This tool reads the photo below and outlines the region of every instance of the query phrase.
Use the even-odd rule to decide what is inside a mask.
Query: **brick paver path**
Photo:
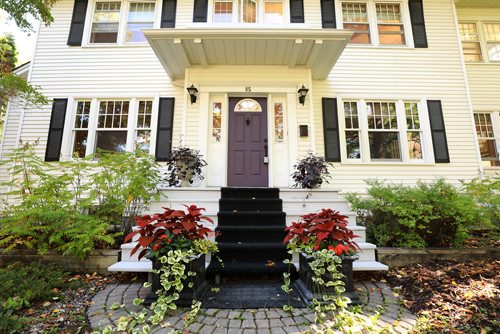
[[[291,314],[280,309],[269,309],[202,309],[194,322],[187,329],[187,333],[214,334],[252,333],[265,334],[299,333],[309,330],[314,322],[314,313],[306,308],[296,310]],[[388,328],[388,332],[399,333],[409,333],[416,321],[415,316],[402,306],[397,293],[393,292],[388,285],[378,282],[362,282],[355,285],[361,300],[363,317],[367,318],[378,312],[382,314],[376,324],[381,328]],[[96,330],[111,324],[116,324],[120,317],[126,316],[133,311],[138,311],[143,308],[132,305],[133,298],[144,298],[150,290],[142,287],[140,283],[131,284],[117,284],[109,285],[95,296],[92,304],[87,311],[87,315],[92,328]],[[159,327],[153,329],[151,333],[170,333],[172,329],[183,330],[183,318],[187,311],[182,309],[171,313]],[[116,303],[121,304],[118,309],[113,310],[111,306]]]

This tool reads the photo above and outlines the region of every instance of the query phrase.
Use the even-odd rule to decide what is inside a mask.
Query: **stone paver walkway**
[[[202,309],[193,323],[185,330],[189,333],[210,334],[225,334],[250,333],[267,334],[300,333],[310,330],[314,322],[314,314],[309,308],[297,309],[291,314],[280,309]],[[367,319],[378,312],[380,316],[375,324],[380,328],[387,328],[389,333],[409,333],[416,322],[415,316],[402,306],[397,293],[393,292],[388,285],[378,282],[363,282],[355,284],[357,292],[360,297],[363,317]],[[116,324],[120,317],[126,316],[131,312],[143,309],[132,304],[133,298],[144,298],[150,290],[138,283],[120,284],[109,285],[95,296],[87,314],[91,326],[94,330],[101,329],[110,324]],[[184,325],[183,318],[187,311],[181,309],[171,313],[159,327],[153,329],[151,333],[169,333],[173,329],[182,330]],[[118,309],[113,310],[112,305],[116,303],[121,304]]]

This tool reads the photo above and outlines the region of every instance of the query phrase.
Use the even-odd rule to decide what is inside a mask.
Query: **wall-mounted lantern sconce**
[[[191,86],[187,88],[187,90],[190,96],[191,104],[197,103],[196,102],[197,98],[196,94],[198,93],[198,89],[192,84]]]
[[[298,91],[297,93],[299,94],[299,104],[300,102],[303,106],[305,103],[305,99],[309,89],[305,88],[303,84],[302,86]]]

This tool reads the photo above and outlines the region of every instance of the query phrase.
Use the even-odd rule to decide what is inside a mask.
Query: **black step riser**
[[[218,255],[222,260],[224,262],[258,262],[267,263],[268,259],[276,263],[280,262],[280,263],[290,255],[285,251],[275,251],[271,252],[260,250],[261,251],[251,250],[246,250],[244,251],[235,252],[233,251],[219,251]]]
[[[245,199],[254,198],[270,198],[279,199],[279,188],[221,188],[221,198],[241,198]]]
[[[266,200],[253,200],[249,199],[245,200],[240,200],[220,199],[219,205],[220,211],[256,211],[260,212],[273,211],[282,211],[282,201],[278,199]]]
[[[233,215],[229,216],[225,215],[218,215],[218,226],[227,226],[232,225],[245,226],[281,226],[285,229],[286,221],[286,217],[284,216],[248,216],[242,214],[240,215]]]
[[[222,229],[216,228],[221,234],[216,238],[217,242],[221,243],[226,242],[230,243],[239,242],[275,242],[278,240],[283,240],[286,235],[286,233],[281,229],[277,231],[268,231],[266,230],[262,231],[254,230],[240,231],[242,230],[229,231]]]

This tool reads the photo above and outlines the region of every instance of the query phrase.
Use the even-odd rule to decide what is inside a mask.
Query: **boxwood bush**
[[[379,246],[392,247],[444,247],[459,246],[468,235],[469,228],[484,222],[485,218],[473,196],[446,182],[442,178],[430,183],[418,182],[416,186],[410,186],[394,184],[386,184],[376,180],[366,181],[369,186],[368,196],[361,196],[351,193],[347,197],[353,209],[357,211],[367,229],[367,239]]]

